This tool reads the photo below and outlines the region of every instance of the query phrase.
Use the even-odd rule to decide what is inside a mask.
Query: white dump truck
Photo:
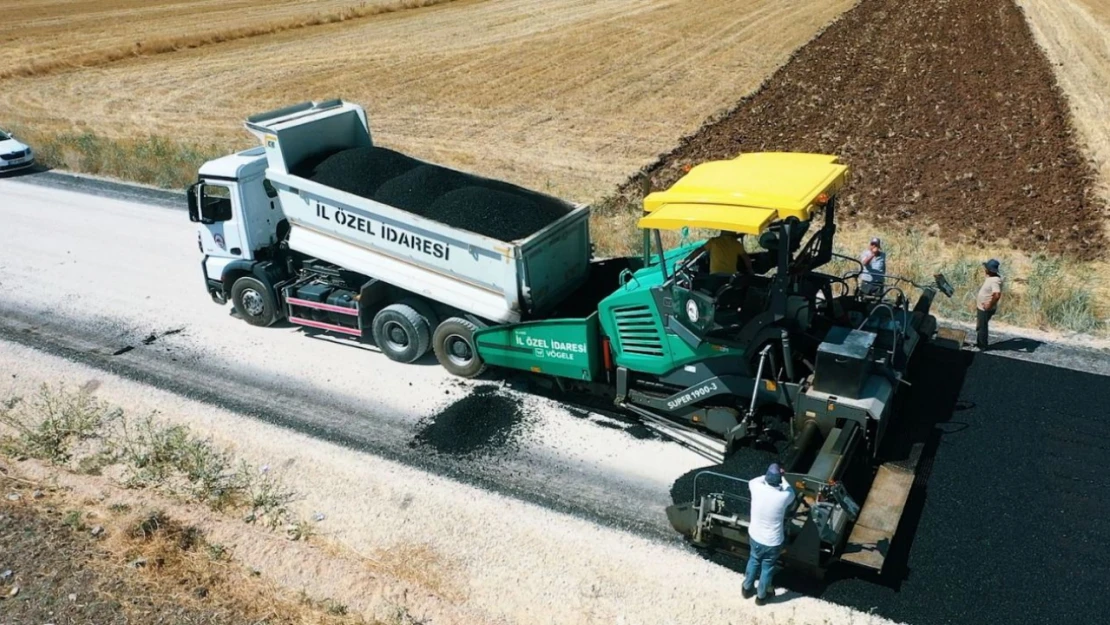
[[[520,322],[547,314],[585,281],[590,270],[589,209],[505,183],[442,168],[374,145],[363,107],[340,100],[309,102],[249,117],[245,125],[263,145],[204,163],[188,193],[190,220],[200,223],[198,238],[207,290],[217,303],[232,301],[238,314],[250,324],[266,326],[283,319],[299,325],[373,340],[389,358],[404,362],[415,361],[434,346],[440,361],[460,375],[473,373],[471,334],[482,325]]]

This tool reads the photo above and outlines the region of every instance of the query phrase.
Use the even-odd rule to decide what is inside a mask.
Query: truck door
[[[226,181],[203,180],[189,188],[190,219],[201,224],[199,229],[200,245],[204,254],[214,257],[250,259],[251,251],[246,243],[241,214],[238,204],[238,185],[234,182]]]

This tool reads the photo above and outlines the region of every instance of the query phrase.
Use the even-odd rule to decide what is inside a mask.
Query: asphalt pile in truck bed
[[[501,240],[510,241],[527,237],[569,213],[571,207],[555,199],[507,183],[491,180],[426,163],[385,148],[365,147],[344,150],[303,163],[295,173],[316,182],[405,210],[452,227]]]

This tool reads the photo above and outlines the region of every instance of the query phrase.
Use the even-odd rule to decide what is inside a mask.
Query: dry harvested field
[[[6,52],[0,63],[0,77],[41,75],[78,67],[93,67],[137,56],[151,55],[243,38],[360,18],[383,13],[444,3],[452,0],[316,0],[309,2],[290,0],[263,2],[256,0],[22,0],[5,8],[5,18],[0,25],[0,44]]]
[[[1100,193],[1110,199],[1110,117],[1110,0],[1017,0],[1025,12],[1037,41],[1047,54],[1062,89],[1067,96],[1075,124],[1087,153],[1092,159],[1099,173]]]
[[[307,20],[300,6],[332,12],[352,3],[236,2],[143,2],[128,0],[98,0],[66,3],[26,2],[17,14],[7,13],[6,46],[43,48],[29,60],[6,61],[10,76],[0,81],[0,118],[33,132],[53,133],[89,130],[106,137],[124,139],[153,134],[202,145],[243,145],[252,141],[239,124],[246,115],[306,99],[341,97],[366,105],[378,141],[419,156],[582,200],[596,199],[712,116],[754,90],[797,49],[853,4],[853,0],[468,0],[223,41],[211,31],[218,25],[232,32],[277,19]],[[145,38],[186,37],[193,31],[205,45],[147,56],[115,58],[110,52]],[[49,62],[69,58],[89,67],[63,68]],[[73,44],[70,37],[86,30],[99,32]],[[101,61],[79,61],[107,50]]]

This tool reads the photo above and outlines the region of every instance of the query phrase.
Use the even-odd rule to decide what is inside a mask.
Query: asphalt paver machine
[[[878,276],[884,286],[868,295],[858,288],[859,262],[833,253],[837,194],[847,179],[847,169],[831,156],[804,154],[759,154],[697,167],[667,191],[647,195],[640,224],[660,250],[663,230],[697,228],[739,233],[758,239],[751,258],[754,271],[718,277],[705,270],[707,248],[697,248],[674,264],[658,263],[659,284],[645,291],[664,314],[666,332],[694,353],[713,349],[737,355],[731,358],[710,358],[646,376],[647,364],[617,370],[617,396],[622,406],[710,458],[719,459],[742,443],[777,434],[789,442],[785,477],[799,494],[788,516],[785,561],[818,577],[835,561],[845,561],[881,572],[910,494],[921,448],[898,439],[908,424],[899,423],[898,394],[912,383],[906,378],[915,352],[938,334],[937,322],[928,311],[938,292],[950,297],[953,289],[941,274],[928,286],[895,275]],[[670,523],[698,546],[746,556],[749,503],[744,479],[707,470],[694,477],[692,500],[667,508]],[[836,260],[850,268],[837,275],[821,271]],[[615,312],[616,334],[621,335],[622,314]]]

